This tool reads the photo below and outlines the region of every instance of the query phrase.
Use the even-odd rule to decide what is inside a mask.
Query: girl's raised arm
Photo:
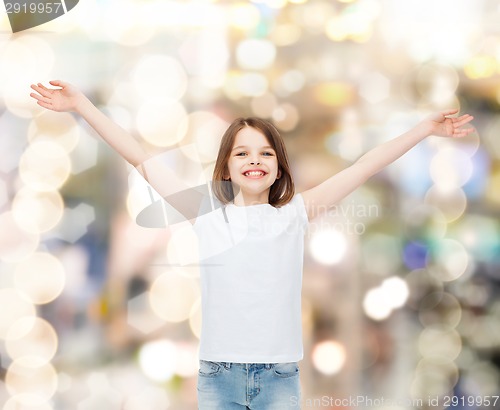
[[[101,137],[107,143],[121,156],[138,170],[146,180],[163,198],[167,198],[180,192],[184,192],[190,188],[178,175],[175,171],[161,164],[148,154],[136,139],[103,113],[81,92],[75,86],[59,80],[50,82],[51,85],[58,88],[49,89],[40,83],[30,85],[34,91],[30,95],[41,106],[47,109],[59,112],[74,112],[80,115]],[[184,215],[189,215],[188,220],[195,214],[198,205],[192,201],[177,201],[171,205]],[[201,195],[196,196],[201,202]]]
[[[37,100],[38,105],[53,111],[62,112],[75,112],[81,116],[102,138],[106,142],[119,154],[132,165],[136,166],[143,162],[148,158],[148,154],[144,150],[137,140],[109,118],[96,107],[92,103],[87,97],[74,86],[68,83],[56,80],[49,83],[60,88],[54,89],[50,89],[39,83],[30,87],[37,93],[31,93],[30,96]]]
[[[445,137],[463,137],[472,132],[472,128],[460,129],[474,118],[467,114],[454,118],[448,116],[459,112],[453,109],[432,114],[412,129],[396,138],[378,146],[369,151],[361,157],[352,165],[336,174],[317,186],[302,193],[309,219],[312,219],[340,201],[362,184],[369,178],[400,157],[420,142],[430,135]]]

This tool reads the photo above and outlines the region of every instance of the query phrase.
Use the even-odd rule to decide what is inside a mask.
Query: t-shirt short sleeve
[[[300,222],[301,225],[304,226],[308,225],[309,221],[307,214],[307,213],[304,200],[302,194],[298,193],[296,193],[291,202],[291,206],[292,204],[296,210],[297,216],[299,218]]]

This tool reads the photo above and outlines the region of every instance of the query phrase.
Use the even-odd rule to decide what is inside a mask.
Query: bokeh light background
[[[303,320],[305,359],[300,363],[303,400],[326,398],[321,408],[417,409],[414,400],[423,399],[422,408],[445,408],[425,400],[452,394],[482,398],[500,393],[500,82],[500,4],[495,0],[281,0],[257,1],[82,0],[67,16],[12,36],[3,4],[0,9],[0,397],[1,409],[125,409],[196,409],[197,346],[201,319],[198,271],[185,263],[192,255],[192,235],[183,223],[168,230],[142,228],[133,221],[147,197],[126,164],[76,115],[43,111],[29,98],[30,83],[60,78],[77,85],[101,108],[154,153],[194,144],[204,172],[210,174],[221,134],[235,116],[254,115],[272,119],[284,134],[299,192],[318,183],[351,163],[365,151],[407,130],[429,112],[451,106],[474,115],[477,132],[460,141],[430,138],[370,180],[324,218],[313,222],[307,236],[303,288]],[[331,402],[360,395],[376,400],[371,406]],[[473,406],[458,405],[454,408],[494,408],[476,401]]]

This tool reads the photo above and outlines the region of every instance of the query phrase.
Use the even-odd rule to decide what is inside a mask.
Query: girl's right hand
[[[48,89],[40,83],[31,85],[31,88],[37,93],[30,93],[31,97],[37,100],[37,104],[47,109],[59,112],[72,111],[77,111],[79,105],[85,98],[84,94],[79,91],[76,87],[68,83],[57,80],[48,82],[52,85],[61,88],[53,89]]]

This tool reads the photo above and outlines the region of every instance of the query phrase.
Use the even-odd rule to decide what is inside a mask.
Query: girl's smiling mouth
[[[244,172],[243,174],[245,177],[254,178],[259,178],[263,177],[268,174],[262,170],[258,169],[254,169],[256,170],[249,170]]]

